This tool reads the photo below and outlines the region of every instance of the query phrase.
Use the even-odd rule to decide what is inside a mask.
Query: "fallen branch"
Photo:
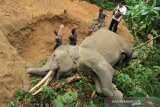
[[[66,79],[62,82],[56,82],[52,84],[51,83],[51,87],[56,90],[62,88],[65,84],[69,84],[73,82],[73,81],[80,80],[82,78],[77,74],[73,75],[73,76]]]
[[[136,46],[138,47],[131,48],[134,49],[141,48],[147,45],[148,43],[157,38],[160,37],[160,35],[157,36],[149,40],[143,44],[141,45]]]

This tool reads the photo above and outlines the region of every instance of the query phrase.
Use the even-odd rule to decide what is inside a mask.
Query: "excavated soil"
[[[78,30],[78,34],[79,38],[78,39],[78,43],[84,39],[87,34],[88,30],[87,32],[88,29],[86,24],[75,19],[70,18],[68,15],[63,15],[65,14],[58,16],[54,16],[53,18],[41,20],[19,31],[14,33],[14,36],[9,36],[7,37],[10,42],[12,46],[16,47],[19,54],[27,63],[28,61],[29,66],[35,66],[39,63],[40,59],[47,57],[53,52],[53,50],[55,43],[55,39],[54,41],[55,36],[53,32],[54,30],[58,30],[61,23],[62,25],[62,22],[65,26],[65,28],[63,30],[63,42],[64,44],[68,44],[69,43],[69,39],[68,39],[71,34],[71,29],[72,29],[74,25],[76,25],[80,26]]]
[[[71,29],[75,24],[78,25],[78,44],[80,44],[82,40],[86,37],[90,26],[94,18],[96,18],[98,14],[98,7],[83,1],[79,2],[72,2],[69,0],[0,0],[0,79],[0,107],[5,107],[11,99],[13,95],[17,89],[21,88],[28,91],[29,85],[29,79],[26,73],[26,66],[30,67],[34,67],[38,64],[40,60],[46,58],[50,55],[55,44],[54,40],[55,38],[53,31],[59,29],[59,25],[63,23],[65,26],[63,30],[63,38],[64,44],[68,44],[68,38],[71,33]],[[131,33],[130,35],[127,28],[122,21],[119,25],[118,31],[117,33],[121,35],[128,42],[132,45],[133,39]],[[107,29],[111,21],[112,12],[107,12],[108,16],[105,26]],[[68,11],[65,15],[64,10]]]

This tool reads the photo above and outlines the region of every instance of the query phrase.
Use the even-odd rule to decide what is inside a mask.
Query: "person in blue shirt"
[[[103,9],[99,9],[99,15],[97,19],[93,19],[95,20],[92,25],[91,27],[91,31],[94,31],[96,25],[98,25],[100,27],[105,21],[106,14],[104,13]]]

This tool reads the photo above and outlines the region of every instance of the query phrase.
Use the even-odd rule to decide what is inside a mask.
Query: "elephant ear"
[[[66,51],[61,51],[59,54],[58,62],[59,68],[59,70],[63,72],[63,71],[67,71],[73,68],[73,61],[69,55]]]

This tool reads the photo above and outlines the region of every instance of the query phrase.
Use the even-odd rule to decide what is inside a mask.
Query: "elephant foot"
[[[113,93],[107,89],[105,88],[103,89],[102,87],[102,91],[105,96],[109,96],[109,97],[113,96]]]
[[[117,100],[122,100],[123,99],[123,95],[121,91],[117,90],[116,89],[113,93],[113,98]]]

